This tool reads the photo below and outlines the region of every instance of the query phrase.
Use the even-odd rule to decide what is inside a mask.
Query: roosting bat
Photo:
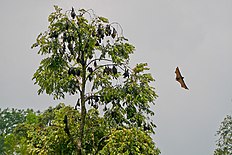
[[[178,67],[177,67],[175,71],[176,75],[176,81],[177,81],[182,85],[180,86],[186,89],[188,89],[188,88],[185,83],[183,79],[185,78],[183,76],[182,78],[180,71]]]

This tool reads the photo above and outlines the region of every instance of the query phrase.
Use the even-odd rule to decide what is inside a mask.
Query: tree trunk
[[[79,138],[77,146],[78,150],[78,155],[81,155],[83,151],[82,148],[83,150],[83,145],[84,131],[85,121],[86,115],[85,98],[85,94],[86,78],[86,63],[83,63],[82,66],[82,77],[81,90],[80,94],[81,102],[81,116],[80,133],[80,138]],[[84,62],[85,62],[84,57],[84,52],[82,52],[81,57],[81,61]]]

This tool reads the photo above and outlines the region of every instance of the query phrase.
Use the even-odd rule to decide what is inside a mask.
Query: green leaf
[[[99,19],[100,20],[105,23],[109,23],[109,20],[107,18],[103,17],[98,17]]]

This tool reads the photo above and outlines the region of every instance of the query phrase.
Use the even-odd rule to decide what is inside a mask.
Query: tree
[[[217,136],[218,134],[219,138],[216,145],[217,145],[217,147],[215,151],[214,152],[215,155],[231,155],[232,153],[232,117],[229,115],[227,115],[222,122],[220,127],[219,130],[218,132],[217,130]]]
[[[127,155],[133,154],[137,154],[156,155],[160,153],[161,152],[157,149],[156,149],[151,137],[145,132],[142,131],[135,128],[125,129],[127,128],[121,128],[123,129],[113,130],[112,132],[108,139],[106,144],[99,153],[100,155],[111,154],[109,155],[125,154],[129,154]]]
[[[7,149],[5,153],[8,154],[68,154],[76,154],[76,148],[75,143],[77,142],[80,130],[76,130],[80,127],[80,113],[71,106],[66,106],[62,103],[54,108],[50,107],[46,110],[38,115],[34,115],[35,121],[26,121],[16,126],[13,132],[7,136],[6,141],[7,144],[12,144]],[[147,133],[139,129],[135,128],[111,128],[105,118],[99,116],[99,111],[94,108],[88,110],[86,115],[85,136],[85,140],[83,144],[83,150],[82,154],[96,154],[100,155],[105,154],[124,154],[133,153],[131,154],[141,153],[149,155],[159,154],[159,150],[156,148],[154,143]]]
[[[54,99],[64,98],[68,94],[77,96],[77,102],[75,108],[80,111],[80,122],[78,136],[78,140],[75,144],[76,151],[80,154],[86,151],[85,146],[85,142],[87,137],[86,133],[87,113],[87,105],[96,109],[102,107],[102,113],[110,128],[116,128],[120,127],[141,129],[145,131],[154,132],[155,124],[150,120],[150,116],[155,114],[150,108],[150,102],[154,104],[154,100],[157,96],[150,84],[154,80],[150,73],[145,72],[149,69],[146,63],[137,64],[134,68],[129,68],[129,57],[135,49],[122,34],[123,30],[117,22],[109,23],[108,18],[96,16],[92,10],[87,10],[81,9],[77,11],[73,8],[63,13],[61,8],[55,5],[55,12],[51,13],[48,18],[49,23],[48,30],[38,36],[35,44],[32,45],[32,48],[39,46],[38,54],[46,56],[41,62],[39,67],[32,77],[39,86],[38,94],[45,92],[50,95],[53,95]]]
[[[1,153],[3,154],[7,153],[12,154],[10,153],[9,152],[10,149],[11,151],[15,144],[15,137],[14,137],[11,135],[16,127],[20,124],[26,121],[32,120],[33,119],[32,115],[36,114],[35,113],[32,109],[23,110],[13,109],[15,108],[10,109],[9,108],[5,109],[0,109],[0,155]],[[39,113],[38,111],[37,113]]]

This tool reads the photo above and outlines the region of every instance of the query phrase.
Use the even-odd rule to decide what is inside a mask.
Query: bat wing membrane
[[[176,80],[182,85],[180,86],[186,89],[188,89],[188,88],[185,83],[183,79],[185,78],[183,76],[182,78],[180,71],[178,67],[177,67],[175,72],[176,74]]]

